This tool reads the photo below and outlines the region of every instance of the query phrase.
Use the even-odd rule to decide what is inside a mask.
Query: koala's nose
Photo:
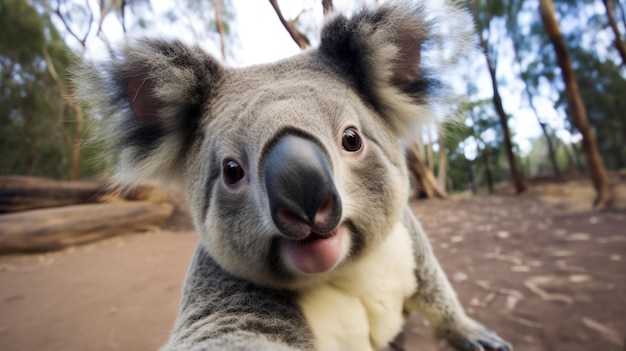
[[[341,218],[341,201],[334,183],[325,154],[316,143],[301,137],[288,135],[280,139],[268,152],[264,160],[263,169],[266,189],[273,221],[284,236],[297,240],[306,238],[311,233],[322,235],[330,234],[337,226]]]

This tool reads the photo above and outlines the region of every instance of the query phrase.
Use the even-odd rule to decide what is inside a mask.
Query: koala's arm
[[[470,351],[477,350],[500,350],[505,351],[512,350],[511,346],[500,338],[493,332],[471,318],[467,316],[443,270],[435,256],[429,241],[423,229],[407,206],[404,215],[404,223],[413,239],[416,267],[415,272],[418,286],[414,295],[407,301],[406,306],[408,310],[417,310],[427,318],[433,327],[437,337],[445,339],[458,349]]]
[[[291,351],[312,349],[312,335],[301,312],[293,300],[293,293],[264,288],[233,276],[222,269],[200,245],[194,255],[184,288],[180,311],[171,338],[161,351],[192,350],[259,351]]]

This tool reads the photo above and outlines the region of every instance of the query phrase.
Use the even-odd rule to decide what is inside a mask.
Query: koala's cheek
[[[369,153],[363,157],[358,164],[354,164],[347,172],[349,180],[344,183],[345,191],[346,219],[356,225],[355,243],[360,243],[363,248],[374,246],[384,238],[401,212],[406,196],[403,190],[407,180],[402,176],[403,172],[392,165],[379,150],[371,148]]]
[[[225,269],[238,276],[246,277],[254,272],[252,271],[263,268],[259,262],[263,261],[264,250],[269,246],[269,239],[257,230],[251,230],[258,227],[259,219],[256,215],[251,202],[245,191],[231,192],[220,185],[214,193],[214,200],[207,210],[206,218],[199,229],[202,244]]]

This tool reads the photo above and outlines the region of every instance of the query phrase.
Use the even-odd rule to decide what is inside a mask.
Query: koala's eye
[[[356,152],[360,150],[362,146],[362,140],[356,129],[352,127],[346,129],[343,133],[342,142],[342,146],[346,151],[351,152]]]
[[[227,183],[232,185],[236,183],[244,177],[244,172],[242,168],[236,161],[232,160],[226,160],[223,164],[223,177],[226,182]]]

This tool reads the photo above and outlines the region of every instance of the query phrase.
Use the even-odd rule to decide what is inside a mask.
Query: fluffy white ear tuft
[[[159,40],[142,39],[129,42],[103,62],[85,62],[80,70],[75,74],[79,99],[87,103],[104,121],[104,128],[96,134],[108,146],[115,163],[117,179],[123,183],[132,183],[150,179],[168,180],[179,175],[191,145],[203,136],[198,127],[217,88],[224,69],[216,61],[199,48],[191,48],[177,41],[171,42]]]
[[[399,136],[406,134],[415,122],[426,122],[437,117],[434,111],[446,92],[441,78],[447,73],[450,57],[457,57],[472,47],[471,35],[473,31],[471,16],[454,3],[447,1],[421,1],[417,3],[402,2],[383,6],[375,10],[359,12],[350,19],[343,16],[338,16],[330,20],[323,29],[319,54],[324,62],[349,81],[359,93],[385,120]]]

